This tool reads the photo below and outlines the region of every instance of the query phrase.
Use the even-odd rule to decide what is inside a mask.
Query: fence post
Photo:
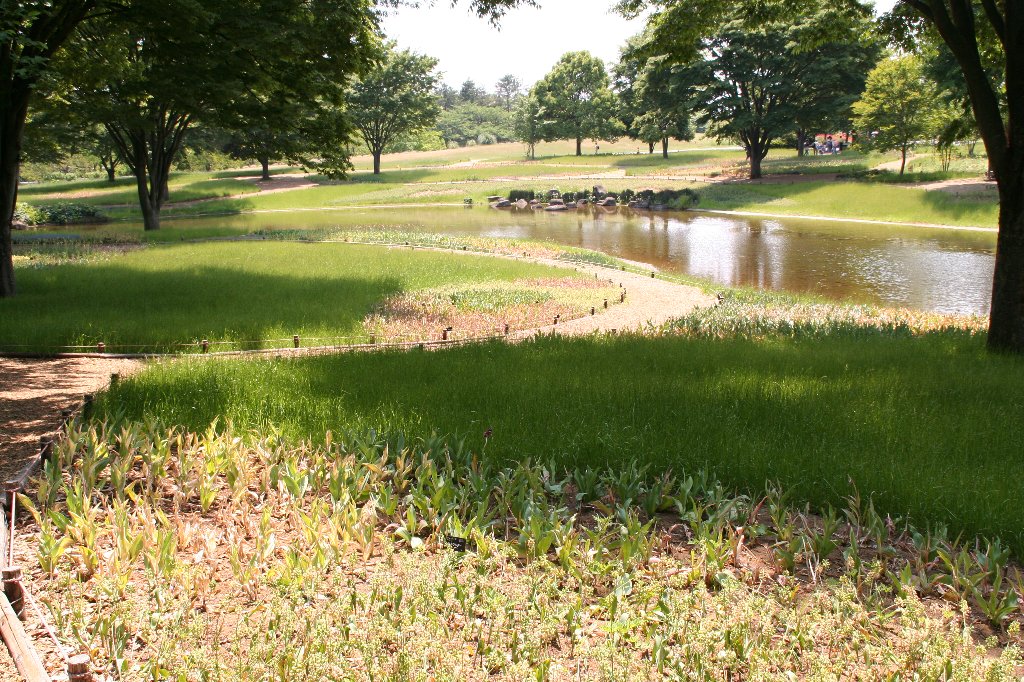
[[[293,345],[296,349],[300,347],[300,339],[299,335],[295,334],[297,335],[293,335]]]

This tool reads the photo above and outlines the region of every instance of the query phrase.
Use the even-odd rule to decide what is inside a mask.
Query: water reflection
[[[540,239],[602,251],[623,258],[650,263],[660,268],[706,278],[727,285],[742,285],[797,292],[811,292],[833,297],[944,312],[988,314],[995,246],[995,233],[815,221],[807,219],[756,219],[687,212],[655,213],[608,209],[551,213],[540,211],[502,211],[484,208],[418,207],[256,214],[164,222],[168,228],[305,229],[379,226],[463,235]]]

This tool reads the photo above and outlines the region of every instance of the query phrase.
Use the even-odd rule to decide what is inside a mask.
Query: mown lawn
[[[61,346],[93,346],[102,340],[111,352],[169,350],[204,339],[214,342],[214,350],[234,347],[255,348],[290,344],[273,342],[299,334],[311,343],[314,338],[365,336],[361,323],[376,305],[390,296],[446,285],[512,281],[524,278],[572,276],[567,270],[496,258],[465,256],[363,245],[252,242],[195,244],[154,247],[113,255],[94,254],[76,262],[18,269],[19,296],[0,301],[0,346],[6,350],[39,352]]]
[[[757,492],[771,479],[813,505],[837,503],[856,486],[864,496],[872,495],[881,512],[909,516],[919,525],[948,524],[954,534],[1000,536],[1024,551],[1024,465],[1019,454],[1024,437],[1024,362],[985,353],[982,338],[954,332],[917,337],[845,330],[812,338],[633,338],[545,339],[513,347],[499,343],[438,352],[405,352],[282,361],[184,361],[159,364],[114,389],[102,402],[103,413],[139,419],[153,415],[168,423],[200,431],[216,420],[229,420],[242,429],[280,428],[289,439],[322,439],[325,433],[379,431],[427,437],[433,431],[465,436],[470,447],[482,448],[484,430],[494,430],[485,455],[497,461],[550,460],[557,468],[580,465],[620,467],[631,461],[681,473],[708,468],[730,485]]]

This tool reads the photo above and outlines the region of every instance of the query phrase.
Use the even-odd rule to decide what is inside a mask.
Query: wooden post
[[[40,460],[45,462],[52,457],[54,445],[52,438],[45,436],[41,436],[39,440],[39,452]]]
[[[607,309],[608,309],[609,305],[607,297],[605,300],[604,298],[604,308]]]
[[[51,678],[42,664],[23,626],[12,608],[5,595],[0,595],[0,633],[10,652],[14,663],[19,673],[29,682],[51,682]]]
[[[299,335],[293,335],[293,344],[296,349],[300,347],[300,339]]]
[[[448,340],[448,331],[449,330],[446,329],[442,330],[442,338],[443,342]]]
[[[67,662],[67,670],[69,682],[92,682],[93,678],[91,668],[91,660],[88,654],[79,654],[69,658]]]
[[[595,307],[592,306],[590,310],[590,314],[591,316],[595,315],[596,312]]]
[[[24,591],[21,584],[22,572],[21,567],[11,566],[7,566],[2,569],[3,589],[5,595],[12,609],[19,619],[25,621],[24,604]]]
[[[508,323],[505,323],[504,328],[504,336],[508,336],[510,332],[510,327]]]
[[[105,343],[101,341],[97,343],[97,352],[103,354],[101,353],[105,353],[106,348]]]
[[[208,353],[209,349],[209,342],[206,338],[201,341],[202,353]]]

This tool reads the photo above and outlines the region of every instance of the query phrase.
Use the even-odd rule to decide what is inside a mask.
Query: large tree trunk
[[[799,129],[796,133],[797,137],[797,151],[798,157],[803,157],[805,154],[806,134],[803,129]]]
[[[582,156],[582,137],[577,137],[576,140],[576,156]]]
[[[14,90],[6,102],[0,102],[0,298],[12,296],[16,293],[13,258],[12,226],[15,207],[17,200],[22,134],[27,114],[29,89],[25,88]]]
[[[762,178],[761,162],[767,153],[768,144],[763,138],[759,131],[758,133],[741,136],[744,141],[746,153],[749,161],[750,166],[749,179],[754,180]]]
[[[1024,168],[1019,166],[1014,169],[1007,169],[998,175],[1000,202],[999,226],[988,339],[989,349],[1019,353],[1024,351]]]
[[[653,155],[655,150],[655,144],[654,142],[650,142],[648,143],[649,147],[649,154]]]
[[[105,168],[107,174],[107,178],[108,182],[112,183],[116,183],[116,164],[112,163]]]
[[[376,150],[372,152],[373,158],[373,171],[374,175],[379,175],[381,172],[381,162],[382,150]]]
[[[191,119],[190,115],[178,114],[156,106],[148,128],[127,128],[114,123],[105,125],[108,131],[136,179],[139,200],[145,231],[155,230],[160,228],[160,211],[169,194],[168,184],[171,166],[179,151]]]
[[[261,164],[262,170],[262,181],[268,181],[271,179],[269,167],[269,158],[263,157],[258,160]]]
[[[669,139],[670,138],[666,137],[662,139],[662,155],[664,159],[669,159]]]
[[[899,172],[899,176],[902,177],[904,174],[906,164],[907,152],[907,146],[903,145],[901,149],[901,163]]]

